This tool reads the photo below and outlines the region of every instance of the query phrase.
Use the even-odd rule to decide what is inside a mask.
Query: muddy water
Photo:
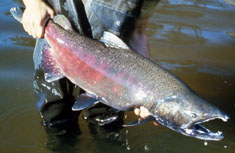
[[[190,87],[229,114],[232,119],[227,124],[220,121],[213,121],[205,125],[215,131],[220,130],[224,132],[225,137],[222,141],[216,142],[206,142],[183,136],[161,126],[155,127],[150,123],[140,126],[116,130],[99,128],[95,126],[90,126],[83,120],[79,118],[80,133],[76,134],[72,133],[68,136],[64,136],[60,133],[56,135],[52,134],[46,134],[45,130],[40,123],[40,116],[33,101],[32,78],[33,74],[32,55],[33,46],[35,42],[23,31],[21,26],[12,18],[8,12],[11,7],[19,4],[19,1],[6,0],[0,2],[0,83],[0,153],[33,153],[50,153],[54,152],[59,153],[65,153],[69,152],[80,153],[111,153],[136,152],[172,153],[176,152],[187,153],[235,153],[235,41],[234,37],[235,25],[235,7],[230,5],[232,1],[226,0],[227,3],[221,0],[163,0],[157,7],[149,21],[147,32],[150,41],[151,55],[151,59],[175,74],[188,83]],[[135,117],[128,112],[125,120],[131,120]]]

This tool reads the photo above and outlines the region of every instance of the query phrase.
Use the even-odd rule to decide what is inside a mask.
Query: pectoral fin
[[[71,24],[69,20],[63,15],[59,14],[60,15],[56,15],[53,19],[54,22],[64,28],[64,29],[68,31],[73,32],[73,29]]]
[[[76,99],[75,103],[72,108],[73,111],[79,111],[89,107],[99,102],[99,100],[90,96],[86,94],[81,94],[77,100]]]
[[[135,126],[147,123],[147,122],[152,121],[155,119],[153,116],[148,116],[148,117],[144,119],[140,118],[137,120],[135,120],[129,123],[122,125],[122,127],[126,127]]]

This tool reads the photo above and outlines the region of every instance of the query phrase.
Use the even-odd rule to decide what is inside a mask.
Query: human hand
[[[150,113],[145,107],[141,106],[139,108],[135,108],[134,111],[134,113],[138,116],[139,116],[144,119],[150,115]],[[153,124],[156,126],[158,126],[158,123],[155,121],[153,121]]]
[[[54,11],[47,3],[42,0],[23,0],[24,3],[26,7],[22,18],[22,22],[24,29],[27,33],[35,38],[42,38],[44,37],[45,25],[48,19],[54,17]]]

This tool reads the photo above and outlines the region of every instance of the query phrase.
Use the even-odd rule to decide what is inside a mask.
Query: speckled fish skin
[[[90,93],[94,94],[103,100],[103,102],[111,106],[120,110],[127,110],[136,106],[151,104],[169,95],[169,94],[186,87],[184,84],[171,74],[145,58],[130,50],[124,49],[109,48],[101,43],[82,36],[78,34],[70,33],[64,30],[52,22],[51,21],[47,27],[45,36],[53,50],[52,51],[52,57],[56,59],[58,66],[62,71],[63,74],[72,81],[72,82]]]
[[[188,86],[175,76],[149,60],[130,50],[126,49],[119,49],[107,47],[103,44],[99,42],[82,36],[76,33],[67,31],[51,21],[49,21],[45,31],[45,37],[53,49],[45,49],[43,53],[47,52],[49,56],[42,60],[47,61],[46,66],[49,66],[49,70],[54,69],[56,73],[62,74],[75,84],[94,96],[103,103],[120,110],[128,110],[140,106],[146,107],[157,122],[173,130],[182,134],[200,139],[217,141],[223,138],[222,132],[214,133],[199,124],[214,119],[220,119],[226,122],[229,118],[227,115],[214,106],[210,104],[191,90]],[[16,20],[21,21],[24,9],[20,8],[12,8],[10,11]]]
[[[211,136],[199,134],[200,135],[190,133],[188,129],[192,129],[195,124],[218,118],[227,121],[228,116],[217,108],[213,106],[193,92],[189,87],[174,75],[140,55],[130,50],[107,47],[102,43],[82,36],[76,33],[70,33],[51,21],[50,21],[45,31],[45,37],[52,48],[51,53],[61,71],[69,80],[97,98],[103,103],[119,110],[128,110],[140,106],[146,107],[159,123],[185,135],[196,137],[200,139],[211,140],[218,140],[222,139],[222,134],[216,134]]]

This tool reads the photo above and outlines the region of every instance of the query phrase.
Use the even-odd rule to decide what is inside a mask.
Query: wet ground
[[[150,123],[140,126],[121,129],[116,131],[111,129],[108,130],[94,126],[89,126],[86,121],[79,118],[80,133],[71,133],[67,136],[63,136],[63,133],[56,136],[52,134],[48,136],[40,122],[41,120],[39,114],[33,101],[33,93],[32,86],[33,70],[32,59],[34,40],[27,35],[23,30],[21,25],[16,22],[9,13],[9,9],[14,6],[19,5],[19,1],[5,0],[0,2],[0,72],[0,153],[50,153],[54,152],[59,153],[104,153],[143,152],[166,153],[233,153],[235,152],[235,35],[235,20],[234,16],[235,12],[234,2],[230,0],[223,1],[219,0],[164,0],[160,2],[149,21],[147,31],[150,42],[151,54],[151,59],[175,74],[185,81],[194,90],[230,115],[231,119],[229,122],[225,123],[221,121],[213,121],[206,124],[206,126],[215,131],[219,130],[224,132],[225,137],[222,141],[216,142],[198,140],[181,135],[166,128],[161,126],[155,127]],[[133,113],[127,113],[127,120],[134,119]]]

